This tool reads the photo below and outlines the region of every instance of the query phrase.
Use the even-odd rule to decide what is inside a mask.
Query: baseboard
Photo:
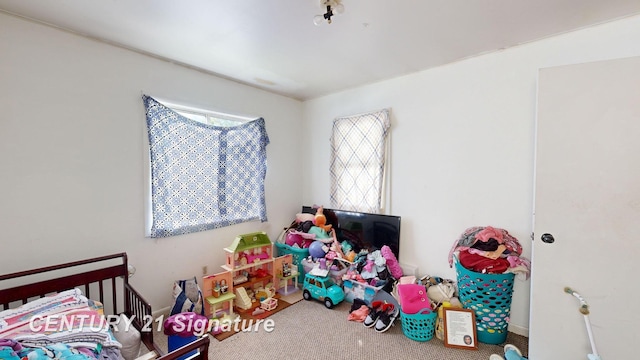
[[[162,308],[156,311],[153,311],[152,314],[153,318],[155,319],[162,316],[163,318],[167,318],[169,315],[171,311],[172,306],[167,306],[169,307]]]
[[[518,335],[525,336],[523,337],[528,337],[529,335],[529,333],[528,328],[523,327],[511,324],[509,324],[508,327],[508,331],[512,332]]]

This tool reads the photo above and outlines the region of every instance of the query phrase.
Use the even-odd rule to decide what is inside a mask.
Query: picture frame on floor
[[[443,311],[444,333],[444,345],[447,347],[474,350],[478,350],[475,313],[471,309],[453,308],[444,308]]]

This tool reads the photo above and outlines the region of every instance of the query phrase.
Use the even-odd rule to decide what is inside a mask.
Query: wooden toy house
[[[227,275],[228,292],[234,295],[236,310],[245,311],[260,305],[260,302],[269,298],[275,297],[279,286],[287,286],[288,281],[292,280],[292,276],[288,276],[283,279],[283,267],[288,272],[292,264],[292,256],[288,254],[277,258],[273,257],[274,246],[265,232],[257,232],[237,236],[231,244],[225,250],[225,263],[222,267]],[[219,301],[210,298],[211,301]]]

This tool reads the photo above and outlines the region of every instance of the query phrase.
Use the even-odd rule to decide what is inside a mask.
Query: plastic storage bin
[[[294,266],[295,264],[298,268],[298,272],[301,276],[305,274],[303,265],[302,264],[302,260],[308,256],[309,256],[309,252],[308,248],[300,248],[292,247],[286,244],[277,242],[275,243],[278,255],[279,256],[290,254],[292,255],[292,261]]]
[[[329,275],[334,283],[339,286],[343,286],[343,276],[347,273],[348,267],[344,263],[340,262],[341,270],[330,270]],[[306,274],[312,270],[316,264],[316,263],[308,260],[308,258],[304,258],[306,259],[302,259],[301,263],[305,272],[301,274]]]
[[[364,301],[369,305],[379,290],[381,290],[384,286],[384,284],[380,286],[376,287],[363,283],[355,281],[349,280],[344,280],[342,285],[345,293],[345,300],[349,302],[353,303],[354,299],[360,299]]]
[[[183,346],[185,346],[198,339],[195,335],[186,336],[174,335],[170,335],[167,340],[168,342],[168,351],[170,352],[175,350]],[[177,360],[183,360],[187,359],[192,356],[197,354],[197,350],[188,353],[182,356],[177,358]]]
[[[425,308],[415,314],[406,314],[401,311],[401,320],[402,330],[405,335],[412,340],[424,342],[432,339],[435,332],[435,326],[437,317],[437,313],[429,308]]]
[[[208,319],[203,315],[197,314],[193,312],[185,312],[181,313],[175,314],[165,319],[163,326],[164,334],[168,336],[167,340],[168,352],[172,351],[189,344],[197,340],[196,332],[198,333],[200,327],[208,324]],[[195,350],[176,359],[179,360],[184,360],[196,354],[199,351]]]
[[[490,344],[500,344],[506,341],[508,324],[513,291],[514,273],[500,274],[486,274],[474,272],[463,267],[456,259],[455,263],[459,298],[464,308],[473,310],[476,316],[477,334],[479,342]]]

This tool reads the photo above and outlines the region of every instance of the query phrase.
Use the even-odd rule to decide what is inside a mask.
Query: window
[[[252,120],[212,113],[201,112],[180,108],[172,109],[146,95],[142,97],[145,105],[149,144],[150,188],[148,235],[152,237],[164,237],[202,231],[254,220],[267,221],[264,191],[264,181],[266,174],[266,146],[269,142],[263,118]]]
[[[339,209],[373,213],[380,213],[382,206],[382,199],[385,170],[385,164],[387,137],[390,122],[388,109],[369,113],[338,118],[334,120],[331,141],[331,166],[330,170],[331,182],[331,199],[332,207]]]
[[[192,110],[188,109],[185,107],[177,105],[167,105],[170,109],[183,116],[190,119],[201,123],[210,125],[227,127],[236,126],[253,119],[237,117],[225,114],[220,114],[208,112]]]

